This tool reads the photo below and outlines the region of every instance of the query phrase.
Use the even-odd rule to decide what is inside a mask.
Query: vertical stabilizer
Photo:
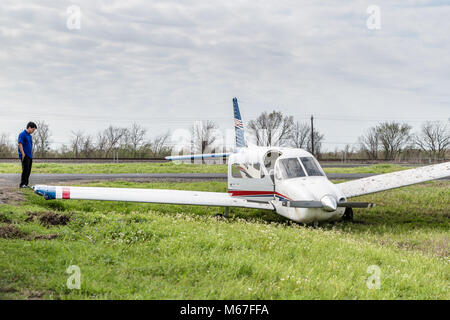
[[[234,117],[235,127],[236,145],[236,149],[242,148],[246,146],[245,143],[244,131],[244,127],[241,116],[238,104],[238,102],[236,96],[233,100]]]

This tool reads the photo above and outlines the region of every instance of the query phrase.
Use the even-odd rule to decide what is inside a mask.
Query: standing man
[[[32,153],[33,145],[32,138],[31,134],[33,134],[37,128],[36,124],[33,122],[28,122],[26,130],[20,133],[18,140],[18,153],[22,163],[22,173],[21,177],[20,188],[27,188],[29,181],[29,177],[31,173],[33,154]]]

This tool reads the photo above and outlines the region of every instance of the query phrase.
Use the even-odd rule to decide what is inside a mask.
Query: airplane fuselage
[[[345,197],[336,185],[329,181],[316,159],[308,152],[302,149],[297,149],[277,147],[255,147],[243,148],[229,156],[228,167],[228,191],[231,196],[244,198],[251,201],[270,203],[274,206],[277,213],[296,222],[309,223],[340,219],[344,215],[345,209],[336,205],[346,201]],[[292,201],[309,201],[322,204],[320,208],[307,208],[289,207],[285,205]]]

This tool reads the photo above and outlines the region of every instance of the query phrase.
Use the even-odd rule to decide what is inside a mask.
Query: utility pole
[[[313,115],[311,115],[311,152],[314,157],[314,134],[313,119]]]

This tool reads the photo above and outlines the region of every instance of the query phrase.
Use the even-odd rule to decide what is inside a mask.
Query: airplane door
[[[264,163],[258,159],[230,157],[228,166],[228,191],[231,195],[245,198],[254,201],[267,202],[273,199],[273,194],[274,188],[273,181],[267,171],[265,170]]]
[[[274,167],[275,169],[276,161],[281,155],[281,152],[274,150],[272,150],[267,152],[264,156],[264,161],[263,159],[265,169],[271,180],[273,188],[275,188]]]

